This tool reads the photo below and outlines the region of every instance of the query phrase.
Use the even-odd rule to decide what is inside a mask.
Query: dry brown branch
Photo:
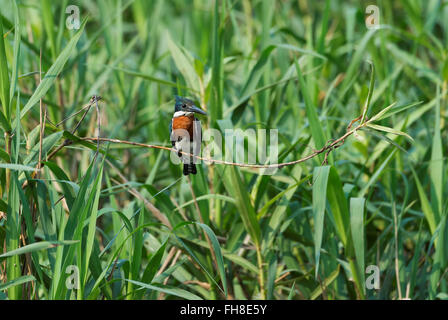
[[[345,142],[345,139],[367,125],[368,121],[360,124],[356,127],[347,131],[346,133],[337,139],[333,140],[320,149],[316,150],[312,153],[300,159],[284,163],[263,165],[259,164],[250,164],[240,163],[208,158],[177,150],[175,152],[198,159],[206,162],[219,164],[237,166],[242,167],[263,169],[274,168],[280,168],[304,162],[313,158],[320,154],[325,153],[327,158],[330,152],[339,147]],[[86,141],[98,141],[131,145],[148,148],[159,149],[170,151],[174,150],[169,147],[148,144],[116,139],[86,137],[80,139]]]
[[[168,253],[168,254],[160,269],[157,272],[155,276],[156,277],[157,277],[163,273],[166,269],[171,260],[174,256],[176,252],[176,250],[179,251],[181,250],[174,247],[172,247]]]
[[[84,106],[81,110],[66,118],[60,122],[55,126],[58,126],[64,122],[68,119],[78,114],[82,111],[86,109],[87,109],[82,116],[74,128],[71,132],[74,135],[90,110],[92,106],[97,105],[98,103],[102,98],[98,96],[93,96],[87,105]],[[48,155],[48,159],[50,159],[59,151],[66,146],[71,145],[72,141],[68,139],[65,139],[63,143]],[[99,118],[99,114],[97,111],[98,116]],[[98,112],[98,107],[97,110]]]
[[[197,280],[188,280],[183,282],[184,285],[193,284],[198,285],[204,289],[209,290],[210,290],[211,286],[209,283],[204,282]]]
[[[178,249],[175,256],[170,265],[170,268],[175,265],[175,264],[178,260],[182,252],[180,249]],[[164,292],[160,292],[160,293],[157,299],[159,300],[163,300],[166,294]],[[164,280],[163,283],[165,286],[168,283],[170,276],[169,274]]]

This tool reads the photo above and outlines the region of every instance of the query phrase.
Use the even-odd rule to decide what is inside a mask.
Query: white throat
[[[173,118],[184,116],[189,116],[193,114],[193,112],[179,111],[178,111],[174,113]]]

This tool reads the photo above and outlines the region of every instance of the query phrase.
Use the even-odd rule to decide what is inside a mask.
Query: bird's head
[[[195,105],[195,104],[192,100],[179,96],[175,95],[175,112],[183,111],[184,112],[190,112],[197,113],[205,115],[207,115],[207,113]]]

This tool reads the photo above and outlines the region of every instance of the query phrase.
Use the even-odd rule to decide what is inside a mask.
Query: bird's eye
[[[184,104],[183,103],[182,108],[185,108],[187,106]]]

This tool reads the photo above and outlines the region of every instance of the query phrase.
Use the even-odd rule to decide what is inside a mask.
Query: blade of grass
[[[225,297],[227,297],[227,284],[224,266],[224,262],[220,246],[217,238],[213,231],[207,225],[200,223],[196,222],[196,224],[202,228],[207,234],[213,246],[213,248],[209,248],[215,252],[217,262],[220,275],[222,284],[223,286]]]
[[[443,151],[440,120],[441,116],[440,111],[440,103],[441,99],[440,92],[440,88],[438,88],[438,95],[439,99],[435,109],[435,113],[434,134],[432,143],[431,154],[431,161],[429,166],[429,170],[431,182],[431,203],[432,207],[435,217],[435,222],[438,223],[440,218],[442,214],[443,206],[444,182],[444,166]]]
[[[30,110],[46,93],[54,83],[56,79],[62,70],[69,58],[75,50],[78,42],[83,32],[85,26],[87,22],[86,18],[81,25],[80,29],[76,33],[70,40],[62,51],[56,59],[54,63],[48,70],[31,97],[23,108],[20,117],[23,118]]]
[[[414,177],[418,192],[421,204],[421,207],[425,217],[430,229],[431,235],[433,235],[436,229],[437,224],[436,221],[436,216],[426,195],[426,193],[415,170],[411,167],[412,172]]]
[[[21,29],[20,25],[20,21],[19,10],[16,1],[12,1],[13,5],[14,17],[14,48],[13,50],[14,58],[12,66],[12,71],[10,89],[10,94],[9,92],[10,100],[11,105],[16,89],[18,80],[18,72],[19,64],[20,50],[21,46],[20,45],[21,41],[20,36]]]
[[[350,222],[352,239],[353,239],[354,248],[358,270],[359,275],[361,276],[361,284],[365,284],[365,265],[364,224],[364,214],[365,198],[350,198]],[[365,294],[365,285],[361,285],[361,286]]]
[[[8,71],[8,64],[5,49],[5,43],[6,39],[4,39],[3,34],[3,23],[1,18],[0,21],[0,99],[2,103],[3,108],[2,123],[7,132],[11,126],[10,123],[11,118],[10,101],[9,91],[10,89],[10,83]]]
[[[67,240],[63,241],[42,241],[33,243],[19,248],[14,250],[9,251],[1,255],[0,254],[0,259],[3,258],[11,257],[20,255],[37,251],[44,250],[55,247],[74,244],[80,242],[77,240]]]
[[[125,280],[143,288],[144,288],[161,292],[178,297],[189,300],[203,300],[202,298],[194,294],[182,289],[176,288],[172,288],[167,286],[161,287],[154,285],[143,283],[141,282],[128,279],[125,279]]]
[[[313,104],[304,78],[300,67],[297,61],[298,60],[294,60],[295,65],[297,74],[299,78],[300,88],[303,97],[305,101],[306,114],[308,119],[309,124],[311,129],[312,135],[316,148],[322,148],[326,142],[325,135],[320,122],[315,105]]]
[[[26,276],[22,276],[18,278],[12,280],[5,283],[0,284],[0,291],[2,290],[6,290],[12,287],[20,285],[31,281],[35,281],[36,280],[35,277],[28,275]]]
[[[322,244],[324,221],[326,202],[327,187],[328,179],[330,171],[330,166],[323,166],[319,167],[315,167],[313,175],[312,202],[314,225],[314,244],[315,272],[315,277],[317,278],[319,270],[320,254]]]

